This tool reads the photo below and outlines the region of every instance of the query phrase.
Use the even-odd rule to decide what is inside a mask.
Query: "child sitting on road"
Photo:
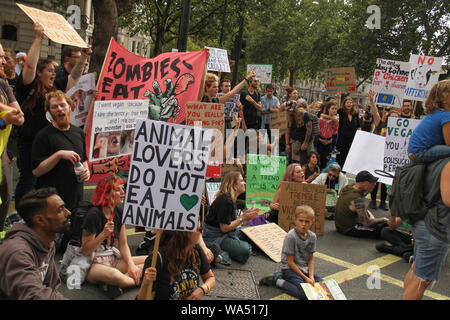
[[[420,162],[430,163],[440,159],[445,158],[450,156],[450,80],[443,80],[434,85],[430,92],[425,104],[427,114],[415,129],[412,134],[409,142],[408,149],[409,156],[413,161]]]
[[[307,298],[302,288],[301,283],[308,283],[312,285],[323,280],[318,276],[314,274],[314,262],[313,255],[316,249],[316,245],[317,237],[315,233],[310,230],[313,223],[315,214],[312,208],[306,205],[296,207],[294,220],[295,228],[292,228],[287,234],[283,244],[281,260],[282,260],[282,272],[277,272],[261,279],[259,285],[275,285],[287,293],[299,299],[306,300]]]

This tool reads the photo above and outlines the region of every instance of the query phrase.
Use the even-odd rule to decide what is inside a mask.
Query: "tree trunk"
[[[294,85],[294,78],[295,70],[293,69],[289,69],[289,86],[293,87]]]
[[[98,76],[101,71],[111,37],[117,38],[118,30],[118,13],[115,0],[93,0],[94,16],[94,24],[92,48],[93,51],[90,62],[89,72],[96,72]]]

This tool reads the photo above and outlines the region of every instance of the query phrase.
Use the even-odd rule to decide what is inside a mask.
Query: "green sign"
[[[247,154],[246,199],[247,208],[251,208],[253,206],[256,208],[260,208],[261,212],[259,213],[270,211],[270,204],[281,181],[286,168],[286,157],[280,156],[257,155],[253,154]]]

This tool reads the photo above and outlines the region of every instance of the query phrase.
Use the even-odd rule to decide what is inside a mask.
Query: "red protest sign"
[[[188,52],[170,52],[164,53],[152,59],[140,57],[123,48],[116,40],[111,39],[97,87],[98,91],[97,100],[127,100],[146,99],[150,101],[149,108],[149,119],[177,123],[185,123],[185,105],[187,101],[197,101],[207,60],[207,50]],[[91,175],[91,182],[99,181],[104,175],[110,172],[110,159],[90,163]],[[126,176],[129,168],[129,156],[119,157],[119,175]],[[89,127],[86,136],[87,147],[91,138],[91,127]],[[91,126],[93,114],[91,112],[89,124]],[[89,149],[86,154],[91,154]]]

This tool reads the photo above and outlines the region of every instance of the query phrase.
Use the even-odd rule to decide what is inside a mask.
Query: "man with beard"
[[[249,84],[248,89],[240,93],[240,101],[243,106],[243,110],[244,118],[243,127],[246,127],[248,129],[253,129],[258,130],[260,127],[260,116],[258,115],[258,111],[261,111],[261,100],[260,95],[257,89],[258,85],[258,82],[255,76],[252,80],[248,80]]]
[[[56,233],[64,231],[70,227],[70,212],[65,208],[63,200],[58,196],[54,188],[43,188],[45,189],[34,190],[25,195],[16,207],[19,215],[23,218],[24,223],[18,222],[8,231],[4,242],[0,247],[0,274],[0,294],[2,298],[26,300],[59,300],[66,299],[57,291],[61,283],[56,265],[54,260],[55,250],[54,242]]]
[[[32,162],[33,174],[37,179],[37,187],[55,187],[58,193],[64,201],[69,210],[76,208],[83,195],[83,182],[90,178],[90,174],[86,157],[85,138],[83,131],[79,128],[70,124],[70,112],[73,101],[64,93],[60,91],[57,91],[46,94],[45,109],[50,115],[52,119],[52,124],[39,131],[34,140],[32,150]],[[74,165],[79,162],[83,163],[85,170],[79,177],[75,174]]]

